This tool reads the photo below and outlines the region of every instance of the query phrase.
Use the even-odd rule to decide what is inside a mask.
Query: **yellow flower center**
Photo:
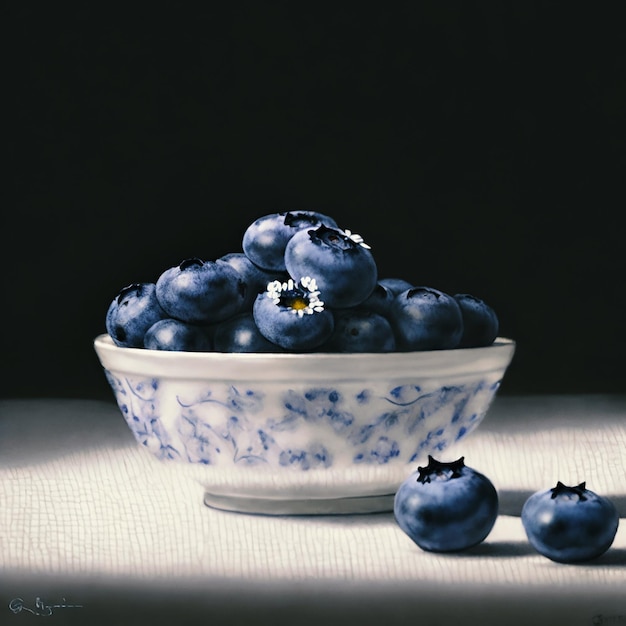
[[[296,296],[285,300],[287,301],[285,303],[288,307],[297,311],[305,309],[308,307],[309,303],[307,300],[301,297]]]

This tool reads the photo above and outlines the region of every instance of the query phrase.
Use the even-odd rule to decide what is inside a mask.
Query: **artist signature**
[[[10,601],[8,605],[9,609],[15,614],[25,611],[41,616],[49,616],[53,614],[53,609],[66,608],[82,608],[83,605],[73,604],[67,604],[65,598],[62,598],[62,603],[58,604],[46,604],[40,597],[36,597],[34,608],[25,605],[23,598],[15,598]]]
[[[621,614],[605,615],[599,614],[593,616],[592,621],[593,626],[601,626],[603,625],[610,626],[622,624],[626,624],[626,614]]]

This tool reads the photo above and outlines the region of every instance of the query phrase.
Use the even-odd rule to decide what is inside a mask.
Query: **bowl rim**
[[[386,358],[390,356],[407,355],[445,354],[489,351],[500,346],[513,346],[517,343],[512,339],[498,336],[489,346],[435,350],[348,353],[330,352],[248,352],[186,351],[151,350],[144,348],[133,348],[118,346],[106,332],[96,336],[94,341],[95,345],[129,353],[149,354],[158,359],[167,359],[180,358],[184,355],[193,359],[216,358],[226,358],[238,360],[251,360],[270,357],[274,360],[301,360],[321,357],[332,360],[351,358],[360,358],[367,357]]]
[[[125,373],[183,379],[220,379],[224,380],[250,378],[257,380],[355,380],[385,376],[399,377],[473,375],[506,369],[515,352],[516,342],[511,338],[499,337],[490,345],[482,347],[403,352],[365,353],[241,353],[164,351],[122,347],[116,345],[106,332],[95,337],[94,347],[102,366],[107,370]]]

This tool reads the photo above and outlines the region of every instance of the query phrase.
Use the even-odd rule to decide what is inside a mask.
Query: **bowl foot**
[[[364,514],[388,512],[393,510],[394,494],[322,499],[270,499],[240,496],[228,496],[213,494],[205,491],[204,502],[208,507],[227,511],[252,514],[273,515],[335,515]]]

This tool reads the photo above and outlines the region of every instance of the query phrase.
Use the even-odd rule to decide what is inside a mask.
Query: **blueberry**
[[[134,283],[122,289],[110,304],[106,316],[105,324],[108,333],[116,345],[124,347],[143,347],[144,336],[147,330],[156,322],[168,316],[157,300],[155,283]]]
[[[395,340],[391,326],[386,318],[370,310],[358,308],[342,309],[335,312],[335,320],[333,333],[329,339],[320,349],[321,351],[359,353],[390,352],[395,350]]]
[[[169,318],[158,321],[149,328],[144,337],[144,345],[145,349],[171,351],[212,351],[209,329],[205,327],[180,321],[180,320]]]
[[[405,291],[413,287],[414,285],[404,279],[392,277],[390,278],[379,279],[379,284],[388,289],[396,295]]]
[[[387,286],[380,281],[378,281],[370,295],[359,305],[364,308],[384,316],[386,317],[390,315],[392,305],[395,299],[395,293]]]
[[[455,299],[451,296],[434,288],[417,286],[407,290],[396,296],[391,309],[390,320],[400,349],[413,351],[457,348],[463,332],[463,323],[461,310]]]
[[[214,338],[214,350],[221,352],[252,353],[261,353],[284,352],[283,348],[271,342],[262,335],[256,324],[252,313],[243,313],[220,323],[215,329]]]
[[[246,296],[242,306],[242,312],[251,311],[255,300],[258,294],[266,290],[267,284],[275,280],[287,280],[288,276],[285,272],[269,271],[264,270],[256,265],[242,252],[235,252],[224,255],[216,260],[217,263],[226,263],[238,271],[246,287]]]
[[[276,281],[268,285],[267,291],[258,295],[253,308],[254,320],[262,335],[269,341],[289,350],[298,351],[312,350],[323,344],[330,336],[334,327],[334,318],[332,312],[324,308],[324,304],[319,298],[319,292],[314,280],[304,276],[298,283],[290,279],[283,283]]]
[[[303,229],[316,228],[323,224],[337,228],[336,222],[330,217],[314,211],[294,211],[283,213],[276,213],[263,216],[254,221],[245,231],[242,243],[243,251],[250,260],[261,268],[271,271],[285,271],[285,264],[284,255],[286,245],[293,235]]]
[[[187,322],[201,324],[217,323],[239,312],[245,300],[246,289],[239,272],[226,263],[205,262],[197,258],[190,258],[162,273],[156,283],[156,294],[160,304],[169,316]]]
[[[574,487],[567,486],[559,481],[554,488],[537,492],[529,497],[522,508],[521,520],[530,543],[539,553],[556,562],[571,563],[587,561],[598,557],[607,551],[612,544],[619,524],[619,515],[614,505],[610,500],[587,489],[584,482]]]
[[[316,229],[301,230],[292,237],[285,250],[285,262],[287,270],[292,277],[303,276],[310,276],[314,277],[327,305],[332,308],[348,308],[362,303],[373,291],[377,282],[377,267],[369,248],[358,235],[323,225]]]
[[[465,466],[463,457],[453,462],[439,462],[429,455],[427,467],[421,467],[401,484],[394,497],[394,516],[401,529],[424,551],[449,552],[460,551],[481,543],[489,534],[497,519],[499,503],[496,489],[487,477],[473,469]]]
[[[498,335],[499,325],[498,317],[493,309],[481,299],[469,294],[457,294],[453,296],[459,305],[462,314],[464,330],[458,347],[478,347],[491,345]]]

